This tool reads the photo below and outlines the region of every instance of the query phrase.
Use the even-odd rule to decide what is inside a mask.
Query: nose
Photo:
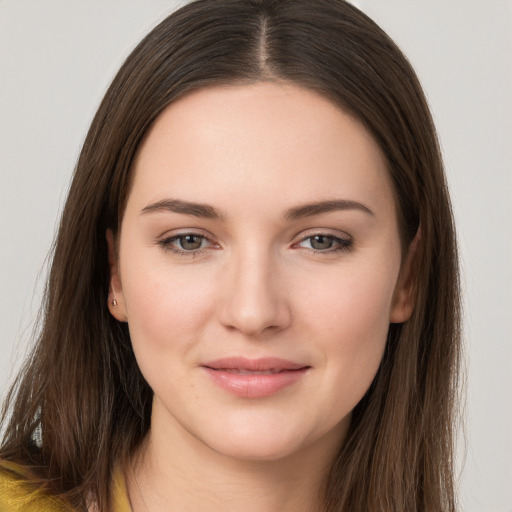
[[[279,265],[268,251],[262,250],[242,250],[227,263],[223,299],[220,305],[220,321],[227,328],[231,330],[237,330],[247,336],[254,337],[270,331],[276,332],[289,326],[291,319],[291,311],[284,284],[280,279]]]

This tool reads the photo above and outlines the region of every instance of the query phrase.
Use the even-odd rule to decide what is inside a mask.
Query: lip
[[[205,363],[201,366],[217,386],[234,395],[245,398],[261,398],[270,396],[298,382],[306,373],[310,366],[283,359],[273,357],[256,359],[249,359],[241,357],[228,357]]]

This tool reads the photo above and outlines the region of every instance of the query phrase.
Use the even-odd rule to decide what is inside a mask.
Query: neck
[[[226,456],[213,450],[184,430],[164,428],[158,421],[152,421],[152,427],[145,442],[133,459],[131,467],[126,471],[128,492],[133,512],[156,512],[174,510],[192,510],[200,512],[262,512],[321,512],[323,508],[323,490],[325,481],[340,446],[339,435],[316,442],[295,453],[279,458],[263,460],[246,460]]]

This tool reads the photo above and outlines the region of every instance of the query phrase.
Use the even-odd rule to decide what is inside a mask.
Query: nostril
[[[247,336],[255,336],[268,332],[276,331],[286,327],[289,323],[291,318],[287,302],[281,294],[287,287],[280,287],[274,273],[269,271],[269,261],[263,261],[263,256],[258,256],[248,251],[247,257],[243,258],[241,254],[229,267],[229,275],[226,275],[224,294],[219,300],[220,321],[227,329],[240,331]]]

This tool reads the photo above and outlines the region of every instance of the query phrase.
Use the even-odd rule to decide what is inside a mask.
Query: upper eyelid
[[[346,232],[337,230],[325,229],[319,229],[307,230],[302,232],[294,238],[298,237],[298,242],[302,241],[308,238],[316,236],[325,236],[333,238],[348,241],[346,240],[351,240],[354,238]]]
[[[328,237],[334,239],[341,240],[345,241],[352,240],[352,237],[348,235],[338,235],[326,232],[314,232],[316,233],[308,234],[299,238],[298,242],[317,236],[321,236]]]
[[[327,233],[320,233],[308,235],[293,243],[295,245],[302,243],[309,239],[311,239],[316,236],[322,236],[333,239],[332,240],[342,246],[350,246],[354,243],[352,237],[346,237],[338,236]],[[326,253],[330,251],[322,251],[318,250],[318,252]],[[314,249],[309,249],[315,251]]]
[[[160,243],[170,241],[174,241],[180,238],[188,235],[197,236],[202,238],[206,240],[213,245],[218,244],[212,238],[208,236],[201,233],[190,231],[180,233],[167,235],[162,236],[159,240]],[[198,249],[194,251],[197,252],[203,249]],[[187,251],[190,252],[195,252],[193,251]]]
[[[184,229],[172,230],[166,230],[156,237],[159,239],[170,238],[178,236],[183,236],[191,234],[196,235],[203,236],[207,238],[211,238],[213,236],[206,231],[200,228],[182,228]]]

